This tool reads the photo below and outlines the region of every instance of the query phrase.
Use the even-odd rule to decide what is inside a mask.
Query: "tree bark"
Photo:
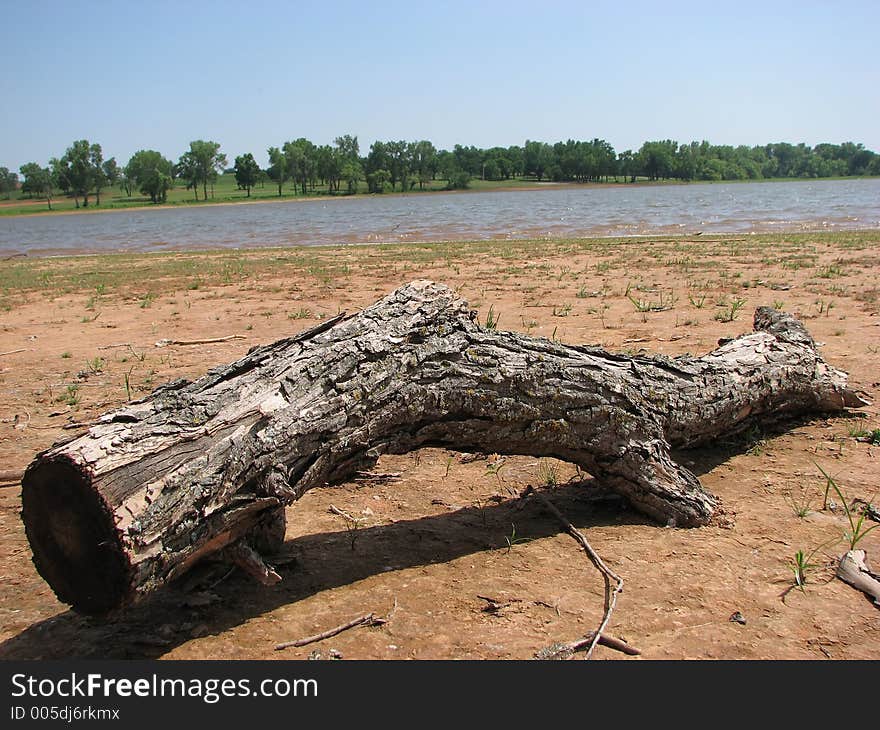
[[[284,538],[284,508],[313,486],[342,481],[370,467],[382,453],[404,453],[428,444],[466,450],[556,457],[577,464],[628,499],[634,508],[669,525],[700,526],[710,521],[717,503],[691,472],[671,460],[670,448],[707,444],[721,436],[804,413],[838,411],[865,403],[847,384],[847,375],[825,364],[806,329],[791,316],[763,307],[755,315],[755,332],[739,337],[700,358],[635,357],[482,328],[465,302],[446,286],[420,280],[404,286],[355,316],[339,316],[301,334],[255,349],[236,363],[214,369],[195,382],[173,381],[142,400],[102,416],[85,434],[37,455],[22,479],[22,514],[37,568],[61,600],[86,613],[104,613],[128,603],[187,571],[198,561],[247,538],[259,551]]]

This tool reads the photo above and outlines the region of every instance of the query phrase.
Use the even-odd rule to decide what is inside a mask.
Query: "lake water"
[[[266,246],[547,237],[610,236],[680,233],[737,233],[880,228],[880,180],[876,179],[854,180],[640,186],[587,186],[487,192],[409,194],[251,204],[159,209],[146,208],[99,213],[0,218],[0,253],[39,255],[92,252],[182,250],[196,248],[237,248]]]

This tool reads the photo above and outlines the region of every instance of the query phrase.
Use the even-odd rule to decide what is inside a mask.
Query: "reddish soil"
[[[382,459],[376,470],[400,476],[315,489],[288,508],[288,533],[278,567],[284,582],[268,589],[220,566],[206,566],[151,600],[107,621],[81,617],[59,602],[34,569],[20,517],[20,485],[0,488],[0,658],[121,657],[296,659],[336,649],[345,659],[522,659],[555,642],[573,640],[596,627],[602,612],[602,580],[577,546],[538,502],[515,497],[528,484],[540,486],[626,583],[607,631],[640,649],[644,658],[864,659],[880,657],[880,611],[865,596],[834,578],[832,561],[847,548],[842,536],[849,523],[837,497],[834,509],[821,509],[825,484],[816,464],[832,474],[847,497],[877,502],[880,448],[857,437],[880,427],[876,405],[856,417],[815,418],[680,456],[724,505],[724,516],[708,528],[678,529],[658,525],[618,503],[590,501],[596,487],[567,463],[512,456],[497,470],[498,456],[463,464],[461,454],[433,449]],[[296,332],[326,315],[367,305],[405,281],[427,277],[459,288],[484,321],[490,305],[501,315],[499,327],[620,350],[699,354],[748,329],[755,306],[774,303],[803,317],[829,363],[844,370],[876,404],[878,388],[880,232],[855,235],[716,241],[538,242],[439,247],[403,246],[189,255],[179,271],[162,270],[158,256],[0,262],[7,282],[15,267],[37,267],[47,284],[0,289],[0,470],[20,472],[38,452],[102,413],[175,377],[194,377],[243,355],[250,347]],[[275,643],[317,633],[370,611],[389,619],[382,627],[356,628],[311,646],[274,652]],[[792,561],[797,551],[814,552],[804,589],[793,589]],[[154,347],[163,337],[184,340],[232,335],[246,338],[213,345]],[[95,276],[107,267],[129,268],[132,274],[95,289]],[[880,529],[858,545],[880,566]],[[598,648],[597,659],[629,659],[609,649]],[[639,312],[662,298],[668,310]],[[356,525],[329,510],[331,505],[356,518]],[[732,321],[721,321],[740,298]],[[746,623],[729,620],[738,610]]]

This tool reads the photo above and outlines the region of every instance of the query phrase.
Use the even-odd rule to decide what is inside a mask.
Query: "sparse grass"
[[[857,440],[874,445],[880,445],[880,428],[876,428],[872,430],[868,430],[864,429],[859,426],[849,428],[849,435]]]
[[[627,297],[637,311],[641,313],[666,311],[672,308],[677,300],[672,291],[667,297],[664,297],[664,292],[660,290],[658,299],[654,300],[642,299],[638,299],[627,293]]]
[[[831,278],[844,276],[844,273],[840,265],[835,264],[824,267],[817,273],[817,278],[829,279]]]
[[[532,538],[517,537],[515,524],[511,522],[511,534],[504,537],[507,547],[506,553],[509,554],[514,546],[522,543],[529,542]]]
[[[71,384],[66,386],[65,392],[55,398],[55,402],[63,403],[71,407],[77,406],[81,399],[79,392],[79,386],[75,384]]]
[[[565,304],[557,307],[555,304],[552,311],[552,316],[559,317],[568,317],[572,310],[571,304]]]
[[[555,464],[543,458],[539,463],[538,468],[538,474],[540,483],[548,487],[556,487],[559,483],[559,475],[558,470]]]
[[[820,315],[829,316],[831,311],[835,306],[833,300],[828,300],[827,302],[823,300],[818,300],[816,303]]]
[[[135,366],[132,366],[127,372],[123,374],[124,380],[124,385],[126,393],[126,401],[128,402],[132,401],[130,376],[133,371]]]
[[[801,491],[799,495],[792,493],[787,494],[786,499],[796,516],[803,519],[813,511],[812,506],[814,496],[810,487],[804,487]]]
[[[722,304],[724,310],[715,314],[714,319],[720,322],[725,323],[731,322],[735,320],[739,311],[746,305],[746,300],[738,298],[731,302]]]
[[[868,527],[863,526],[868,511],[856,512],[851,505],[834,479],[819,465],[815,464],[826,480],[825,497],[826,505],[829,489],[833,489],[841,501],[850,529],[844,532],[844,538],[847,542],[850,550],[854,550],[861,540],[880,525],[879,524]]]
[[[798,550],[795,555],[789,566],[794,575],[794,586],[804,592],[804,587],[807,582],[808,574],[819,565],[810,562],[815,554],[818,550],[818,548],[807,555],[803,550]]]
[[[500,319],[500,314],[495,312],[494,305],[490,305],[489,309],[486,315],[484,327],[488,330],[496,330],[498,323]]]
[[[494,476],[498,482],[499,486],[503,485],[503,479],[501,475],[501,472],[505,465],[505,462],[501,459],[496,459],[496,460],[487,462],[486,467],[485,476]]]

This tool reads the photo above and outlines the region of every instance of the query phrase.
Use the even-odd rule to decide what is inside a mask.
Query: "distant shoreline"
[[[669,180],[639,180],[633,183],[623,182],[590,182],[586,183],[543,181],[530,181],[517,184],[486,185],[474,188],[450,190],[416,190],[379,193],[357,193],[349,195],[320,195],[243,198],[238,200],[199,201],[187,200],[175,203],[155,204],[140,202],[127,205],[115,203],[110,207],[91,206],[87,208],[4,213],[4,209],[45,206],[45,200],[21,201],[0,201],[0,220],[37,217],[127,212],[134,210],[151,211],[190,208],[269,204],[320,202],[371,198],[413,197],[427,195],[450,195],[503,192],[531,192],[553,189],[593,189],[657,187],[732,184],[781,183],[785,182],[802,183],[837,181],[872,180],[880,177],[866,175],[817,178],[775,178],[736,180],[695,180],[691,181]],[[65,196],[56,200],[68,200]]]

